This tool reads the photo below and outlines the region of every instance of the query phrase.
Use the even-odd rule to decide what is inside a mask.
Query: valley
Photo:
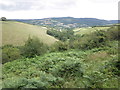
[[[120,24],[113,24],[109,23],[109,25],[104,24],[104,25],[101,24],[97,26],[95,24],[91,26],[85,26],[71,27],[67,28],[63,26],[54,26],[43,24],[43,25],[36,23],[39,21],[31,20],[27,21],[23,20],[15,21],[12,20],[8,21],[0,21],[2,24],[2,44],[1,48],[2,52],[2,84],[2,88],[15,88],[19,89],[30,88],[34,89],[37,88],[41,89],[54,88],[86,88],[90,89],[103,88],[114,88],[116,89],[120,86],[118,81],[120,73],[119,71],[120,63],[118,59],[118,43],[120,35],[119,30]],[[66,23],[73,21],[66,19],[58,19]],[[59,20],[55,18],[54,18],[54,20]],[[102,22],[97,22],[100,23]]]

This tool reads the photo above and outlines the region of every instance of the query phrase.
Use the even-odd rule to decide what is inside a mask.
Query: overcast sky
[[[36,19],[52,17],[67,17],[67,16],[79,18],[96,18],[100,19],[113,20],[118,19],[118,1],[120,0],[0,0],[0,17],[4,17],[3,16],[9,19]]]

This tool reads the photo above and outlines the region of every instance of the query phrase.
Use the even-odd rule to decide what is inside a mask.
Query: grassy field
[[[47,28],[39,26],[32,25],[19,22],[13,21],[4,21],[4,22],[0,22],[1,23],[2,23],[2,45],[9,44],[18,45],[22,45],[25,43],[23,42],[27,40],[30,35],[30,37],[34,37],[34,36],[39,38],[43,43],[50,45],[54,43],[55,41],[59,41],[58,40],[51,36],[46,34],[46,32]]]
[[[76,34],[81,34],[81,35],[85,34],[89,34],[95,31],[100,30],[106,30],[110,28],[111,27],[92,27],[94,28],[90,27],[86,27],[88,28],[77,28],[73,30],[75,33]]]

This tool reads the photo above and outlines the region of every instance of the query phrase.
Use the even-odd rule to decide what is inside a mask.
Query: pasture
[[[18,46],[19,45],[23,45],[24,43],[28,38],[29,37],[37,37],[44,43],[48,45],[50,45],[54,43],[55,41],[59,41],[58,40],[51,36],[46,34],[47,28],[45,27],[32,25],[19,22],[13,21],[4,21],[0,22],[2,25],[2,45],[10,44]]]

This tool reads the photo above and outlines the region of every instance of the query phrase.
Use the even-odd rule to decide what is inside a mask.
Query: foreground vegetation
[[[41,42],[36,38],[30,38],[30,36],[23,46],[17,46],[7,45],[2,47],[3,53],[3,82],[2,84],[3,88],[19,88],[17,89],[26,88],[78,88],[118,88],[119,83],[118,82],[119,77],[120,73],[119,71],[120,63],[118,60],[118,43],[119,37],[120,35],[118,30],[118,26],[114,26],[106,30],[101,30],[95,31],[95,32],[88,35],[84,34],[85,35],[73,35],[73,32],[71,38],[67,38],[64,42],[62,41],[57,42],[51,46],[48,46]]]
[[[33,58],[29,59],[30,58],[19,59],[12,62],[7,62],[9,63],[4,64],[3,69],[3,88],[118,88],[118,75],[120,74],[118,71],[118,59],[117,48],[115,47],[116,49],[110,51],[110,48],[106,47],[107,48],[97,48],[90,50],[84,51],[76,50],[72,50],[64,52],[58,52],[47,54],[41,57],[42,56],[37,56]],[[117,41],[113,43],[113,44],[117,46]]]

